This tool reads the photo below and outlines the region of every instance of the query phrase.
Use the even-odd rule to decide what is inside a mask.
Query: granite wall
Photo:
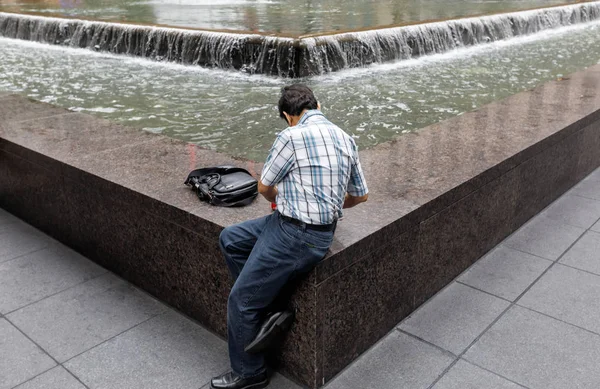
[[[327,382],[410,313],[518,227],[600,165],[600,95],[596,87],[600,81],[599,66],[550,83],[360,153],[371,191],[368,203],[347,211],[337,230],[335,240],[328,257],[296,287],[291,303],[298,309],[297,319],[279,355],[273,358],[283,373],[312,389]],[[200,203],[182,183],[189,171],[197,166],[235,164],[258,174],[262,164],[236,159],[188,144],[117,125],[79,113],[74,113],[14,95],[0,95],[0,206],[13,213],[204,324],[224,337],[227,294],[231,285],[216,239],[224,226],[269,213],[269,204],[261,199],[242,209],[221,209]]]

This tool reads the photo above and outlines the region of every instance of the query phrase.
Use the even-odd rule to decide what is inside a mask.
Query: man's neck
[[[291,127],[298,125],[298,124],[302,118],[309,110],[310,109],[305,109],[297,116],[292,116],[291,119]]]

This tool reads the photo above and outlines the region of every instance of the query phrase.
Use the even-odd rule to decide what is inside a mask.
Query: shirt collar
[[[319,110],[315,110],[317,109],[313,110],[308,110],[301,118],[298,123],[298,125],[301,125],[306,123],[311,117],[320,116],[324,116],[322,112]]]

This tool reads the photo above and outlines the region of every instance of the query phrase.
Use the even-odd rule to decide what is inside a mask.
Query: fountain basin
[[[362,67],[375,63],[404,60],[430,54],[444,53],[455,49],[503,40],[565,26],[593,21],[600,18],[600,2],[585,2],[576,4],[494,15],[350,32],[323,34],[293,37],[283,37],[251,33],[240,33],[194,30],[58,18],[0,12],[0,36],[46,43],[135,56],[161,61],[237,70],[251,73],[293,78],[333,72],[350,68]]]
[[[558,81],[554,81],[360,153],[371,192],[369,203],[346,212],[327,258],[298,285],[291,301],[298,311],[297,320],[276,359],[282,372],[311,389],[322,386],[420,305],[498,243],[600,165],[600,65]],[[0,206],[51,235],[224,336],[227,295],[231,284],[216,240],[222,227],[269,213],[269,204],[261,199],[242,209],[221,209],[200,203],[182,183],[191,168],[232,163],[259,174],[262,164],[231,157],[168,138],[150,134],[13,95],[0,95]]]

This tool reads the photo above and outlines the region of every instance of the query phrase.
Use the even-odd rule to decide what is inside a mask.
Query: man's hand
[[[258,186],[258,192],[267,200],[272,203],[275,203],[278,192],[276,186],[268,186],[264,185],[259,179]]]
[[[361,196],[357,197],[346,194],[345,200],[343,206],[344,209],[353,207],[368,200],[368,194]]]

